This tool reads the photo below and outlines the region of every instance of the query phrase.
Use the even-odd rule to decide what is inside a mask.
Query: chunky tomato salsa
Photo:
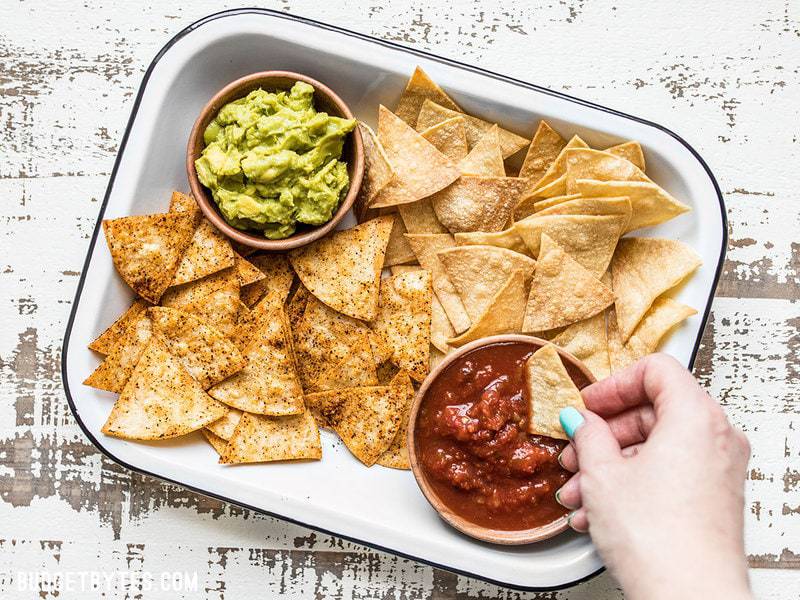
[[[456,514],[481,526],[504,530],[522,530],[549,523],[564,515],[567,511],[555,501],[555,491],[567,481],[569,475],[556,461],[566,442],[547,437],[527,434],[529,405],[524,380],[524,364],[533,352],[529,345],[517,343],[498,343],[479,348],[462,356],[445,369],[428,390],[421,406],[415,432],[416,452],[427,480],[439,498]]]

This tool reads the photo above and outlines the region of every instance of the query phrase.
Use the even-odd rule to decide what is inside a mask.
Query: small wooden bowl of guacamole
[[[191,190],[205,216],[222,232],[237,242],[264,250],[283,251],[305,245],[322,237],[332,230],[352,206],[361,184],[364,170],[364,154],[361,136],[349,107],[327,86],[305,75],[283,71],[265,71],[242,77],[224,87],[205,105],[191,131],[187,149],[187,172]]]

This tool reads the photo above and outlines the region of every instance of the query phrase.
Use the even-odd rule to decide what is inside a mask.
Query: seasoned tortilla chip
[[[325,391],[344,388],[374,386],[378,385],[378,379],[376,365],[370,344],[362,342],[351,347],[350,353],[337,363],[330,366],[307,390],[312,392]]]
[[[497,125],[493,125],[483,134],[476,144],[470,151],[457,165],[463,175],[471,175],[501,177],[506,176],[499,134],[499,129]]]
[[[256,283],[265,279],[265,274],[247,259],[236,253],[234,257],[234,262],[241,287],[247,286]]]
[[[528,332],[544,331],[568,325],[587,318],[599,313],[614,301],[614,293],[593,274],[571,257],[546,234],[542,234],[540,251],[525,312],[523,331]]]
[[[397,208],[408,233],[448,233],[447,229],[440,223],[433,208],[430,198],[425,198],[416,202],[400,205]]]
[[[389,448],[375,461],[382,466],[398,469],[410,469],[407,447],[407,434],[409,423],[410,410],[414,399],[415,391],[408,373],[400,369],[389,384],[390,388],[399,395],[401,411],[400,425]]]
[[[449,186],[431,197],[433,208],[440,222],[452,232],[475,231],[499,231],[505,228],[510,219],[526,180],[512,177],[489,177],[465,175]]]
[[[550,186],[560,178],[565,175],[566,169],[566,154],[569,150],[577,148],[590,148],[579,136],[575,135],[567,143],[539,180],[531,183],[532,193],[536,196],[541,189]]]
[[[228,444],[228,441],[210,431],[207,428],[202,430],[202,432],[205,438],[214,449],[220,456],[224,453],[226,448]]]
[[[216,436],[226,441],[232,437],[235,429],[239,422],[243,414],[243,412],[237,409],[228,407],[225,415],[221,418],[206,426],[206,430],[212,433]]]
[[[163,293],[170,285],[183,254],[190,242],[194,229],[193,217],[190,213],[175,212],[171,213],[124,217],[116,219],[103,221],[103,227],[114,265],[121,277],[138,295],[152,303],[158,303]]]
[[[480,338],[499,334],[520,332],[526,303],[526,289],[524,277],[522,271],[514,271],[492,298],[483,313],[473,321],[470,329],[457,337],[447,341],[451,346],[460,346],[466,343]]]
[[[494,232],[459,232],[454,235],[455,241],[458,246],[473,245],[486,245],[509,249],[515,252],[523,254],[527,256],[531,256],[530,251],[513,227],[502,231]]]
[[[171,195],[168,211],[171,213],[176,212],[182,212],[192,214],[194,221],[194,226],[197,227],[202,219],[202,213],[193,196],[176,191],[173,191]]]
[[[530,407],[530,416],[528,426],[529,433],[567,440],[568,438],[560,425],[559,414],[562,409],[568,407],[579,409],[586,409],[581,395],[564,366],[555,346],[548,344],[536,351],[526,362],[526,383]]]
[[[396,265],[410,263],[416,261],[416,256],[410,246],[405,236],[407,230],[402,218],[395,216],[385,254],[383,266],[384,268]],[[413,203],[405,206],[412,206],[417,203]]]
[[[460,115],[441,122],[420,132],[420,135],[432,144],[444,155],[450,160],[456,163],[468,155],[468,147],[465,129],[465,119]]]
[[[461,299],[470,320],[474,323],[483,315],[498,291],[516,270],[522,273],[525,286],[529,285],[537,262],[529,257],[508,249],[485,245],[483,246],[460,246],[440,251],[437,255]]]
[[[171,287],[162,295],[160,305],[181,309],[200,300],[220,288],[239,291],[239,280],[235,268],[227,268],[206,277],[180,285]]]
[[[458,116],[464,116],[465,122],[467,139],[470,149],[475,146],[486,131],[492,127],[493,123],[488,122],[471,115],[464,114],[447,108],[427,98],[423,103],[418,116],[416,126],[417,131],[422,131],[445,120]],[[499,134],[503,158],[507,158],[525,147],[529,144],[529,140],[500,127]]]
[[[611,263],[615,301],[616,317],[622,343],[626,342],[657,297],[677,285],[701,265],[701,260],[695,251],[687,245],[677,240],[633,237],[621,239]]]
[[[242,304],[239,299],[239,289],[237,285],[222,285],[211,292],[186,305],[179,307],[183,311],[194,315],[216,329],[226,337],[232,338],[236,336],[240,311]]]
[[[202,278],[234,265],[235,254],[228,239],[207,220],[201,219],[193,234],[191,241],[183,255],[177,269],[171,285],[173,286],[182,284]]]
[[[387,215],[368,221],[350,229],[336,232],[332,235],[304,247],[293,250],[289,253],[289,259],[295,271],[306,288],[319,299],[334,309],[352,317],[370,321],[376,315],[380,275],[389,238],[395,216]]]
[[[457,292],[437,256],[439,251],[456,246],[453,237],[449,234],[405,234],[419,261],[420,265],[431,273],[433,290],[445,311],[456,333],[461,333],[469,328],[470,321],[463,304]]]
[[[590,179],[606,181],[614,180],[627,181],[639,181],[652,182],[645,174],[630,161],[610,153],[597,150],[577,148],[566,151],[565,166],[566,166],[565,177],[566,193],[576,193],[578,189],[576,179]]]
[[[359,222],[363,221],[367,211],[376,195],[395,178],[395,172],[384,149],[373,130],[366,123],[359,122],[358,126],[363,140],[365,160],[365,170],[358,196],[354,204],[354,214]]]
[[[249,307],[253,307],[264,299],[272,306],[282,305],[287,298],[294,276],[292,269],[286,256],[279,254],[266,254],[252,257],[249,262],[261,271],[264,277],[258,281],[242,287],[240,292],[241,300]]]
[[[236,464],[306,459],[319,460],[323,456],[318,428],[310,412],[306,411],[296,415],[276,417],[244,413],[219,460],[221,464]]]
[[[102,429],[105,434],[127,439],[151,440],[175,437],[200,429],[224,416],[226,407],[209,396],[176,358],[172,356],[158,336],[153,336],[143,353],[128,382],[114,405],[108,418]]]
[[[152,324],[146,313],[142,312],[128,328],[109,352],[105,359],[83,383],[88,386],[120,394],[134,370],[142,353],[150,341],[152,334]]]
[[[533,138],[519,173],[519,177],[527,179],[534,185],[539,181],[567,143],[567,141],[543,120],[541,120]]]
[[[307,289],[302,283],[298,283],[297,287],[290,297],[286,305],[286,310],[290,325],[291,331],[295,330],[303,316],[309,299],[313,297]]]
[[[241,352],[246,349],[250,341],[252,334],[256,331],[259,319],[257,319],[252,310],[248,308],[245,304],[240,301],[238,303],[238,312],[235,333],[230,338]],[[263,314],[270,312],[272,307]]]
[[[423,71],[421,67],[417,66],[410,78],[397,104],[395,114],[411,126],[415,126],[422,105],[425,100],[430,100],[455,111],[461,111],[460,107]]]
[[[243,411],[276,416],[299,414],[303,409],[303,393],[295,368],[292,354],[288,320],[282,309],[276,309],[270,318],[264,319],[257,331],[253,333],[249,344],[244,352],[247,364],[243,369],[210,389],[208,394],[228,405]]]
[[[641,145],[636,141],[628,141],[605,149],[605,152],[617,155],[629,161],[641,170],[645,172],[645,159]]]
[[[141,299],[137,298],[126,311],[94,340],[87,347],[102,354],[107,355],[112,351],[114,347],[118,346],[129,327],[133,324],[137,322],[139,315],[148,307],[148,303]]]
[[[428,358],[431,335],[431,313],[432,279],[429,271],[422,269],[417,271],[396,275],[382,280],[378,312],[372,324],[372,328],[392,351],[392,362],[405,371],[416,381],[421,382],[427,374]]]
[[[178,359],[192,376],[206,389],[221,381],[245,367],[246,361],[233,342],[216,330],[192,315],[173,308],[159,307],[148,308],[148,316],[152,322],[154,331],[162,336],[170,353]]]
[[[610,375],[609,350],[609,343],[606,330],[606,316],[605,311],[596,315],[573,324],[569,326],[552,338],[552,343],[575,356],[583,362],[597,379],[602,379]]]

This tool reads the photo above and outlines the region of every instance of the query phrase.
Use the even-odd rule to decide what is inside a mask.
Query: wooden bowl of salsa
[[[529,401],[525,387],[524,366],[527,359],[548,341],[531,336],[509,334],[489,337],[467,344],[446,357],[426,378],[416,395],[411,409],[407,443],[411,467],[417,482],[427,500],[445,521],[466,535],[496,544],[517,545],[538,542],[563,532],[567,527],[568,511],[556,502],[555,493],[571,475],[558,464],[557,457],[567,442],[526,432],[529,415]],[[587,367],[571,354],[558,349],[564,365],[579,389],[596,381]]]

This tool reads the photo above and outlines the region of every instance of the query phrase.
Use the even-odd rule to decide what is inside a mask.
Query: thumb
[[[580,469],[592,468],[592,466],[610,462],[621,458],[621,449],[607,422],[591,411],[584,409],[580,411],[572,407],[566,407],[559,413],[559,419],[563,429],[573,442],[577,455]]]

